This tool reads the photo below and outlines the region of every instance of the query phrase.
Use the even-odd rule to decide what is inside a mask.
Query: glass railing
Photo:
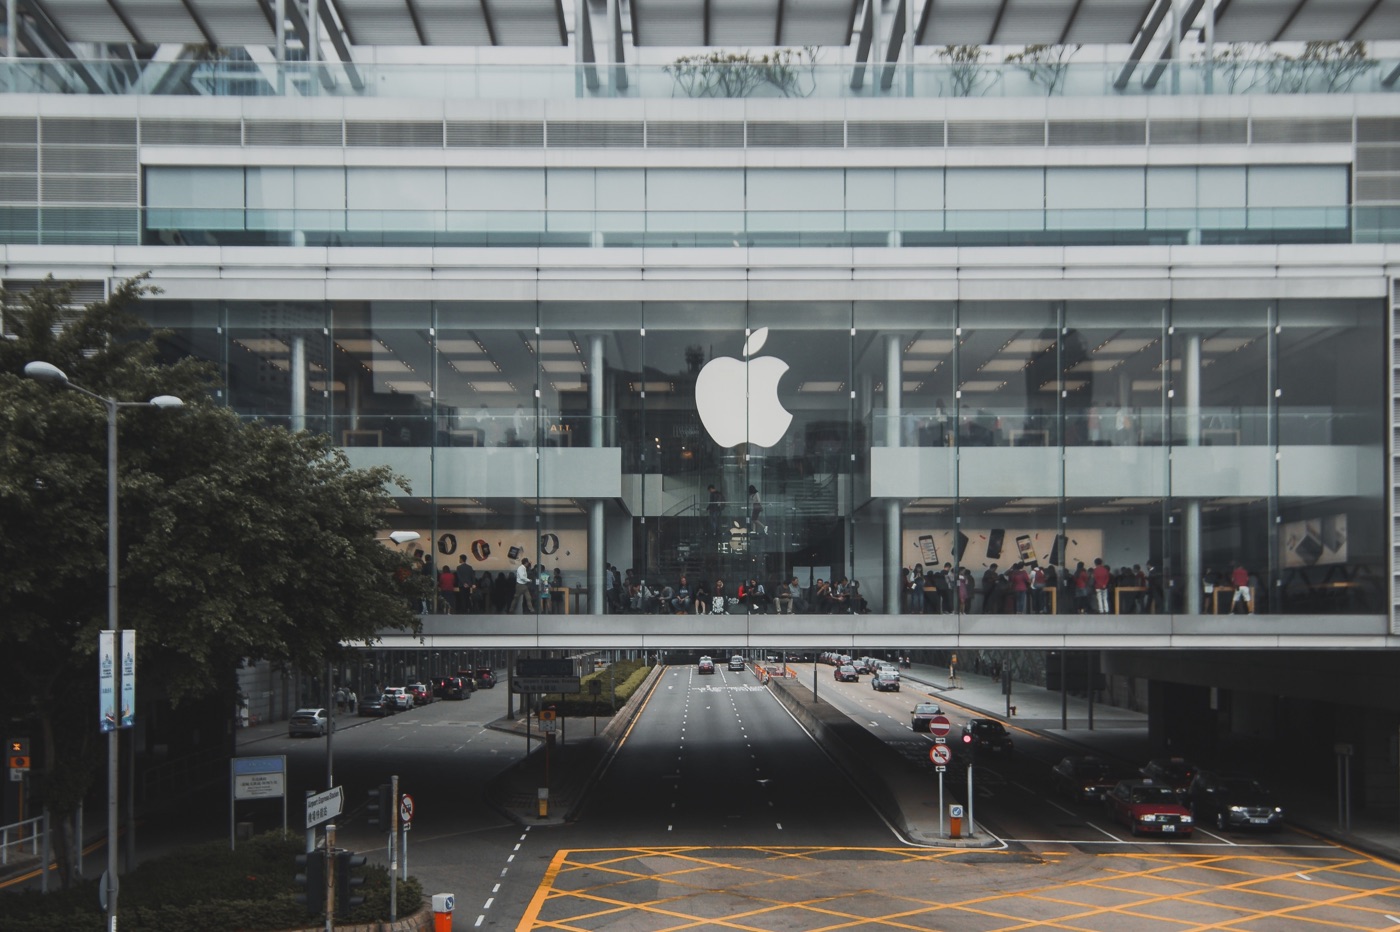
[[[420,413],[364,413],[356,415],[309,415],[298,417],[285,413],[260,414],[241,412],[243,417],[287,428],[329,433],[336,444],[345,447],[403,447],[500,448],[523,447],[567,448],[592,446],[592,431],[602,431],[602,446],[610,446],[617,418],[551,414],[540,415],[511,407],[501,408],[480,407],[467,414],[434,416]]]
[[[877,66],[846,64],[654,64],[602,65],[306,63],[253,62],[231,48],[229,58],[149,61],[38,59],[0,60],[0,93],[261,97],[365,97],[418,99],[737,98],[985,98],[1392,93],[1396,91],[1396,60],[1319,61],[1277,57],[1267,50],[1255,61],[1107,63],[981,61]]]

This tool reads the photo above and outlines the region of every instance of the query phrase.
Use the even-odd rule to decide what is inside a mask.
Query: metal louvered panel
[[[745,127],[742,121],[648,121],[646,125],[646,145],[650,148],[743,148],[745,143]]]
[[[415,6],[424,30],[427,44],[435,46],[492,46],[491,35],[483,15],[481,3],[461,3],[456,0],[415,0]]]
[[[503,147],[538,148],[544,146],[544,124],[539,121],[501,121],[459,122],[449,121],[446,125],[446,146],[451,147]]]
[[[942,148],[944,144],[945,127],[943,121],[847,121],[847,145],[852,148],[863,147],[921,147]]]
[[[1052,121],[1048,124],[1048,145],[1055,146],[1141,146],[1146,144],[1146,121],[1108,120]]]
[[[562,148],[642,147],[644,138],[642,121],[594,122],[572,121],[550,121],[546,127],[547,147]]]
[[[103,280],[81,280],[65,282],[47,283],[41,279],[5,279],[0,284],[4,289],[14,295],[25,295],[41,287],[51,286],[55,284],[66,285],[71,288],[70,302],[65,307],[77,307],[103,300],[107,297],[107,282]]]
[[[1045,124],[1039,121],[1009,121],[999,122],[949,121],[948,126],[948,146],[1045,146]]]
[[[38,199],[38,176],[34,174],[0,174],[0,202],[8,204],[35,204]]]
[[[34,118],[2,118],[0,122],[0,140],[7,144],[38,143],[38,121]]]
[[[38,148],[34,146],[12,145],[0,145],[0,172],[38,172]]]
[[[1383,117],[1379,118],[1358,118],[1356,122],[1356,138],[1358,143],[1383,142],[1400,142],[1400,117]]]
[[[1248,140],[1248,122],[1244,119],[1153,119],[1148,126],[1151,145],[1191,144],[1245,144]]]
[[[239,120],[169,120],[143,119],[140,126],[140,136],[142,145],[189,145],[238,146],[242,144],[242,126]]]
[[[44,117],[41,124],[42,139],[45,144],[63,143],[81,144],[137,145],[137,122],[133,119],[74,118]]]
[[[1381,172],[1395,172],[1400,171],[1400,144],[1393,145],[1362,145],[1357,147],[1355,169],[1358,173]]]
[[[752,121],[747,126],[747,147],[823,147],[839,148],[845,145],[845,129],[843,121],[817,121],[805,122],[773,121]]]
[[[1356,200],[1358,204],[1365,203],[1372,204],[1377,203],[1400,202],[1400,173],[1371,174],[1358,175],[1356,182]]]
[[[139,167],[136,147],[101,146],[63,146],[45,145],[42,150],[42,165],[45,173],[74,173],[135,174]]]
[[[566,44],[562,21],[562,12],[558,10],[559,0],[485,0],[485,5],[489,10],[497,45],[541,47],[558,46]]]
[[[272,120],[246,120],[244,127],[245,145],[286,146],[341,146],[343,141],[342,126],[339,121],[294,121]]]
[[[439,121],[347,121],[345,128],[347,146],[374,147],[410,147],[443,148],[443,125]]]
[[[55,175],[46,173],[42,177],[42,203],[47,205],[64,204],[128,204],[137,202],[137,180],[135,176],[105,175]]]
[[[1251,121],[1251,143],[1258,144],[1352,143],[1352,121],[1348,119],[1256,119]]]

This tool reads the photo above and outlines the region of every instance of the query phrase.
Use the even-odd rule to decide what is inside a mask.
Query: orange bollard
[[[961,837],[961,825],[962,821],[961,817],[950,817],[950,838],[957,839]]]
[[[452,914],[455,907],[455,897],[451,894],[434,894],[432,898],[433,922],[433,932],[452,932]]]

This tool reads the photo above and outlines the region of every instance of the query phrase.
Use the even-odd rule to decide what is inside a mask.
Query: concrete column
[[[604,351],[603,336],[594,334],[588,338],[589,358],[589,421],[590,447],[603,447],[605,425],[604,414]]]
[[[885,533],[883,587],[884,609],[885,614],[898,614],[902,611],[901,598],[903,582],[901,559],[902,549],[901,504],[898,499],[888,499],[885,503]]]
[[[902,440],[902,369],[901,365],[902,353],[902,338],[895,334],[886,335],[886,365],[885,386],[886,414],[885,447],[900,447]]]
[[[605,586],[604,581],[604,504],[602,500],[597,499],[589,501],[588,550],[588,613],[592,615],[604,615]]]
[[[307,383],[307,372],[305,336],[294,336],[291,340],[290,378],[291,382],[291,430],[296,431],[304,430],[306,425]]]
[[[1201,614],[1202,605],[1201,510],[1199,498],[1184,501],[1183,556],[1182,578],[1186,587],[1184,607],[1187,614]],[[1187,335],[1183,364],[1185,440],[1187,446],[1199,446],[1201,437],[1201,397],[1200,380],[1202,339],[1198,332]]]

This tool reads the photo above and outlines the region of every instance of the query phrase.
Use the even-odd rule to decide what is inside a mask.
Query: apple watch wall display
[[[756,329],[746,338],[741,359],[729,356],[714,356],[700,371],[695,382],[695,403],[702,423],[709,436],[721,447],[730,448],[746,442],[755,446],[767,448],[776,445],[788,430],[793,416],[781,403],[778,393],[779,382],[788,369],[788,363],[776,356],[755,356],[766,342],[768,327]],[[740,411],[747,413],[743,418],[735,415]]]

